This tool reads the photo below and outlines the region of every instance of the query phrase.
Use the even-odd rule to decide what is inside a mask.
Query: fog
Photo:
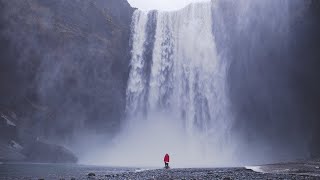
[[[169,153],[172,167],[189,167],[238,166],[296,160],[302,158],[316,157],[319,152],[319,77],[319,33],[317,1],[275,0],[209,1],[188,6],[178,11],[170,12],[156,11],[144,12],[137,10],[134,14],[126,1],[110,0],[91,3],[84,1],[0,1],[1,15],[1,70],[0,83],[5,85],[0,90],[2,101],[0,105],[14,110],[18,115],[19,136],[21,140],[40,137],[50,142],[66,146],[78,155],[81,164],[119,166],[162,167],[164,154]]]
[[[213,152],[217,148],[212,147],[205,137],[201,137],[201,134],[191,136],[186,133],[183,125],[177,122],[173,115],[163,115],[153,113],[153,117],[149,119],[134,120],[135,122],[128,123],[120,135],[115,138],[108,144],[101,146],[101,141],[91,147],[84,148],[85,150],[80,163],[95,165],[103,165],[125,167],[163,167],[163,158],[166,153],[169,153],[171,162],[169,166],[176,167],[216,167],[227,166],[231,164],[236,165],[232,160],[232,157],[229,156],[230,152]],[[219,156],[212,156],[212,154],[219,154]]]
[[[208,3],[194,4],[176,12],[152,12],[136,15],[138,19],[133,26],[133,44],[131,68],[127,90],[127,124],[118,137],[114,139],[112,145],[107,149],[105,158],[100,158],[99,163],[136,166],[160,166],[163,154],[168,153],[172,155],[174,167],[234,166],[285,161],[308,157],[309,146],[308,140],[309,134],[301,119],[287,112],[294,109],[299,104],[290,98],[292,91],[289,83],[290,69],[293,65],[290,43],[295,30],[291,28],[292,20],[290,16],[293,13],[302,13],[306,7],[305,3],[282,1],[261,1],[257,2],[237,1],[213,1]],[[196,55],[202,50],[211,48],[211,32],[206,31],[208,23],[212,28],[214,42],[213,49],[207,51],[218,52],[211,54],[201,53],[201,57]],[[180,80],[178,63],[192,71],[190,77],[182,73]],[[199,94],[190,101],[182,99],[189,94],[188,87],[193,87],[191,94]],[[212,80],[201,79],[202,73],[208,73]],[[179,82],[186,84],[185,89],[179,90]],[[209,84],[214,81],[208,90],[201,83]],[[136,113],[142,115],[137,118],[129,113]],[[204,44],[206,45],[198,51],[196,48]],[[197,22],[201,17],[204,24]],[[202,89],[197,93],[197,86]],[[211,99],[210,93],[216,95]],[[165,117],[162,113],[164,109],[166,113]],[[178,26],[180,31],[174,31]],[[196,77],[191,77],[193,71]],[[175,75],[170,78],[170,72]],[[202,101],[201,98],[205,99],[204,105]],[[212,18],[207,13],[212,13]],[[197,15],[191,14],[196,11]],[[182,18],[188,17],[187,21]],[[188,22],[193,25],[188,26]],[[192,82],[193,78],[197,80]],[[178,104],[182,102],[187,104]]]

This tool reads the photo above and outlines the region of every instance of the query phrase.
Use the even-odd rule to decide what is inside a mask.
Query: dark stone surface
[[[13,148],[6,142],[0,141],[0,162],[22,162],[26,160],[26,156],[22,153],[21,154],[21,150]]]
[[[0,131],[1,133],[0,140],[7,142],[9,142],[12,140],[13,140],[17,141],[18,137],[18,132],[16,124],[15,126],[16,120],[11,116],[9,115],[11,114],[0,109]],[[9,125],[8,123],[9,120]]]
[[[12,0],[12,1],[0,0],[0,23],[0,87],[1,106],[8,108],[15,112],[22,121],[20,127],[26,129],[35,136],[52,137],[60,139],[69,138],[78,132],[88,131],[113,133],[119,127],[125,104],[125,92],[129,67],[130,53],[129,40],[131,19],[133,10],[126,0],[104,0],[90,1],[82,0],[78,1],[74,0],[66,1],[35,0],[27,1]]]
[[[92,176],[96,176],[95,173],[89,173],[88,175],[89,177]]]
[[[71,139],[78,134],[91,132],[112,134],[120,126],[125,104],[125,92],[129,70],[130,50],[129,44],[131,17],[134,9],[132,9],[126,0],[104,0],[90,1],[82,0],[78,1],[74,0],[69,1],[15,0],[10,1],[0,0],[0,85],[0,111],[4,109],[16,113],[17,124],[13,131],[0,122],[1,137],[7,141],[14,139],[29,147],[36,146],[35,151],[31,148],[25,151],[30,151],[29,159],[44,162],[61,161],[60,157],[47,158],[44,149],[53,154],[66,151],[59,146],[34,143],[36,138],[51,139],[61,142]],[[74,162],[75,158],[67,156],[68,161]],[[44,155],[37,159],[35,152]]]
[[[152,179],[161,180],[168,179],[191,180],[200,179],[205,180],[210,179],[227,180],[250,179],[298,179],[296,180],[304,179],[308,179],[313,180],[318,179],[314,176],[301,175],[289,174],[265,174],[254,172],[250,170],[247,170],[243,168],[220,168],[215,169],[184,169],[156,170],[146,171],[135,173],[130,173],[120,174],[117,176],[109,177],[106,179],[134,179],[132,180],[139,179]]]
[[[119,129],[125,105],[125,92],[129,70],[130,50],[129,43],[131,18],[133,10],[126,0],[98,0],[94,1],[80,0],[59,0],[55,1],[47,0],[32,0],[28,1],[12,0],[0,0],[0,95],[1,99],[0,106],[0,112],[10,111],[16,114],[16,122],[17,126],[8,128],[0,118],[0,137],[6,141],[13,139],[20,142],[26,149],[28,160],[40,162],[64,162],[63,157],[68,162],[76,162],[75,157],[60,146],[40,143],[35,141],[39,136],[43,139],[61,142],[69,141],[79,134],[94,133],[112,134]],[[54,155],[48,158],[49,154]]]
[[[260,179],[281,179],[314,180],[319,179],[319,174],[308,174],[296,172],[290,172],[290,173],[281,171],[282,168],[289,169],[296,168],[284,163],[281,169],[273,165],[267,165],[270,166],[274,166],[274,172],[259,173],[241,167],[237,168],[207,168],[171,169],[158,169],[141,171],[141,169],[133,168],[116,168],[108,167],[90,166],[76,165],[54,164],[6,164],[0,165],[0,179],[4,179],[8,180],[15,179],[36,179],[40,178],[49,179],[70,179],[74,178],[79,180],[96,179],[106,180],[115,179],[148,180],[152,179],[161,180],[171,179],[178,180],[191,180],[200,179],[204,180],[209,179],[225,180]],[[310,165],[309,170],[313,170]],[[92,177],[88,175],[92,173]]]
[[[297,157],[318,156],[320,151],[320,114],[318,109],[320,100],[320,52],[320,3],[316,0],[307,0],[303,1],[295,0],[285,1],[269,0],[267,1],[247,1],[248,8],[244,13],[235,1],[219,1],[218,6],[214,11],[217,15],[213,25],[217,43],[217,49],[227,61],[231,61],[228,76],[228,96],[230,97],[232,112],[235,118],[235,122],[232,129],[236,136],[241,137],[244,151],[238,150],[240,157],[244,157],[243,161],[256,161],[260,162],[266,159],[276,162]],[[250,160],[246,157],[254,157]]]
[[[47,143],[39,141],[37,141],[27,145],[22,151],[22,155],[23,153],[26,157],[25,161],[30,162],[53,163],[76,163],[78,160],[76,156],[69,150],[62,146]]]

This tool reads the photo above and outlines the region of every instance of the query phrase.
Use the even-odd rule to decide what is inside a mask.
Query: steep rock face
[[[76,162],[76,157],[60,146],[35,143],[38,138],[60,142],[70,141],[79,134],[90,133],[113,134],[120,126],[125,104],[125,93],[129,69],[130,51],[129,43],[130,35],[130,27],[133,10],[126,0],[97,0],[93,1],[81,0],[60,0],[56,1],[46,0],[13,0],[9,1],[0,0],[0,95],[1,99],[0,106],[0,112],[10,118],[10,113],[14,115],[14,127],[9,126],[5,123],[0,123],[1,134],[1,156],[18,153],[19,157],[15,155],[11,159],[20,161],[24,160],[42,162]],[[25,157],[18,152],[12,152],[7,148],[12,139],[25,147],[22,152]],[[36,152],[42,156],[35,159],[33,154],[28,152]],[[7,129],[14,128],[14,132]],[[5,122],[4,117],[0,120]]]
[[[226,42],[219,46],[220,50],[228,49],[224,54],[231,63],[229,71],[229,94],[232,104],[233,114],[236,119],[233,130],[239,132],[244,139],[244,144],[251,149],[240,154],[244,157],[252,157],[255,148],[258,155],[256,161],[261,156],[263,161],[269,154],[276,162],[286,158],[299,157],[308,155],[319,156],[319,124],[319,108],[320,87],[319,60],[320,56],[319,45],[319,22],[320,18],[319,13],[320,2],[315,0],[299,1],[291,0],[281,5],[284,1],[267,1],[245,1],[248,5],[248,10],[241,12],[244,16],[239,16],[239,11],[232,5],[232,1],[222,1],[216,13],[224,14],[222,21],[215,21],[220,25],[215,27],[215,31],[228,34],[224,36],[217,36],[217,41]],[[262,147],[263,151],[258,151]]]
[[[39,162],[58,163],[75,163],[79,160],[78,159],[72,152],[65,148],[61,146],[56,145],[38,141],[31,143],[22,150],[22,154],[26,156],[26,157],[25,161],[30,162]]]
[[[24,129],[28,129],[33,136],[43,136],[48,137],[57,135],[61,138],[69,137],[82,129],[86,129],[98,132],[114,131],[118,126],[125,106],[125,93],[130,55],[129,41],[131,17],[133,10],[126,0],[106,0],[88,1],[82,0],[60,1],[40,0],[22,1],[18,0],[8,1],[2,0],[0,4],[1,12],[0,25],[0,82],[1,86],[0,93],[2,100],[0,105],[16,112],[20,120],[18,124]]]

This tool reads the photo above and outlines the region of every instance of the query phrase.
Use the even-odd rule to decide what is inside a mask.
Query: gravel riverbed
[[[167,170],[165,169],[151,169],[147,170],[138,168],[123,168],[109,167],[91,166],[79,165],[57,164],[4,164],[0,165],[0,180],[70,180],[167,180],[207,180],[211,179],[224,180],[235,180],[266,179],[285,180],[283,179],[310,180],[320,180],[318,164],[304,163],[296,163],[294,164],[287,164],[267,165],[252,168],[257,169],[264,172],[257,172],[243,167],[237,168],[188,168],[190,169],[175,168]]]
[[[250,170],[243,168],[219,168],[217,169],[174,169],[166,170],[162,169],[145,171],[132,173],[132,172],[115,175],[106,175],[105,179],[125,179],[138,180],[142,179],[151,180],[153,179],[160,180],[166,179],[171,180],[200,180],[219,179],[224,180],[261,179],[289,179],[306,180],[320,179],[314,176],[293,174],[280,174],[260,173]]]

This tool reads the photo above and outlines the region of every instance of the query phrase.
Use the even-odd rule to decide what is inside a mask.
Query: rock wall
[[[225,38],[230,51],[225,53],[228,59],[232,61],[229,72],[229,93],[236,122],[233,128],[243,139],[243,143],[252,150],[239,151],[242,156],[246,154],[250,157],[256,156],[254,160],[260,162],[271,156],[273,161],[279,161],[294,158],[305,158],[311,155],[319,154],[319,131],[320,125],[319,121],[320,115],[318,110],[320,99],[320,76],[319,72],[320,44],[319,24],[320,20],[320,2],[315,0],[301,1],[261,1],[267,5],[262,6],[255,6],[253,2],[244,13],[244,17],[234,16],[238,11],[227,11],[231,6],[226,5],[221,11],[227,15],[225,21],[221,22],[220,30],[224,30],[229,35],[217,39]],[[272,8],[272,2],[278,4]]]
[[[2,113],[13,112],[16,116],[14,122],[17,127],[17,134],[22,144],[33,143],[35,138],[52,139],[56,141],[70,141],[80,133],[114,134],[120,126],[125,104],[125,93],[129,69],[130,51],[130,27],[132,14],[134,10],[126,0],[98,0],[94,1],[80,0],[60,0],[56,1],[46,0],[0,0],[0,85],[1,109],[5,109]]]

